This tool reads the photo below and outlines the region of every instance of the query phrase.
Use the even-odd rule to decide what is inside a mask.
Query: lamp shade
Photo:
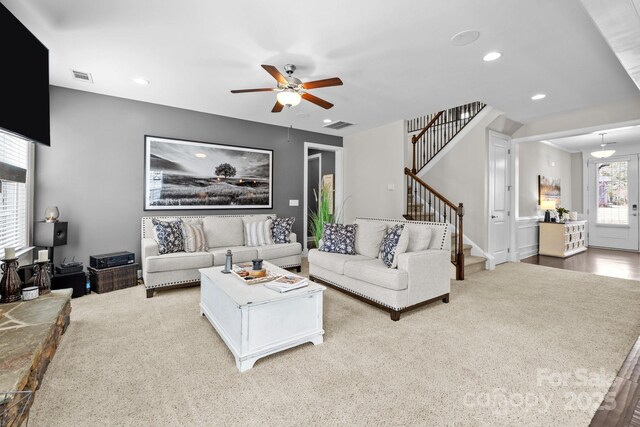
[[[615,150],[600,150],[598,151],[590,152],[591,156],[598,158],[605,158],[609,157],[615,153]]]
[[[543,200],[540,205],[541,210],[554,210],[556,207],[556,202],[553,200]]]
[[[279,103],[285,106],[294,106],[298,105],[301,101],[301,95],[293,90],[287,89],[282,91],[277,94],[277,99]]]

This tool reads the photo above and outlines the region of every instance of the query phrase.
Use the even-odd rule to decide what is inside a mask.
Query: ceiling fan
[[[270,91],[277,92],[277,101],[271,111],[275,113],[281,112],[285,106],[296,106],[304,99],[326,109],[332,108],[333,104],[309,93],[307,91],[311,89],[334,86],[338,86],[343,84],[340,78],[336,77],[308,82],[304,82],[293,76],[296,66],[292,64],[286,64],[284,67],[287,77],[280,73],[276,67],[262,64],[262,68],[266,70],[277,82],[277,88],[267,88],[231,90],[231,93],[264,92]]]

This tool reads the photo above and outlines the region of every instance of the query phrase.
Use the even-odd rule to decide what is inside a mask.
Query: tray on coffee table
[[[231,270],[231,274],[238,278],[244,283],[250,285],[258,284],[268,282],[275,280],[280,277],[280,276],[267,269],[266,271],[266,275],[262,277],[247,278],[251,276],[242,275],[241,272],[244,271],[251,271],[251,263],[244,263],[250,265],[246,266],[241,264],[234,264]]]

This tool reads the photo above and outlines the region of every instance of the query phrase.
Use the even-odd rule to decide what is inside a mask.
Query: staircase
[[[407,202],[404,217],[409,220],[449,223],[452,227],[452,263],[456,268],[456,280],[464,280],[465,273],[470,274],[484,269],[486,258],[471,255],[471,245],[464,245],[463,232],[463,226],[464,208],[462,203],[455,204],[424,182],[418,175],[428,163],[432,161],[486,105],[478,101],[407,121],[407,128],[409,133],[420,131],[412,137],[412,169],[405,168],[404,172],[406,177],[407,187]]]

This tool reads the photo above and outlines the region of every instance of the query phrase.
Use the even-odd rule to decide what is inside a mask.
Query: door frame
[[[308,167],[309,149],[324,151],[330,151],[335,153],[335,166],[334,189],[335,193],[334,212],[342,212],[343,207],[344,193],[343,147],[309,142],[304,141],[303,184],[303,235],[301,240],[303,247],[303,256],[308,256]]]
[[[514,175],[513,158],[515,157],[511,152],[512,142],[510,136],[493,130],[489,130],[487,142],[487,166],[488,170],[487,177],[487,203],[486,210],[487,214],[486,218],[487,222],[487,251],[488,255],[489,269],[494,269],[496,264],[493,256],[492,239],[493,225],[491,219],[491,210],[493,194],[493,189],[491,184],[493,181],[493,168],[491,167],[493,160],[492,140],[494,137],[506,140],[508,152],[507,159],[507,176],[508,182],[506,183],[507,189],[506,193],[508,210],[508,217],[506,220],[508,234],[507,239],[508,251],[507,262],[512,262],[515,254],[511,249],[514,248],[513,241],[513,229],[515,225],[513,211],[514,213],[514,200],[513,191]]]

